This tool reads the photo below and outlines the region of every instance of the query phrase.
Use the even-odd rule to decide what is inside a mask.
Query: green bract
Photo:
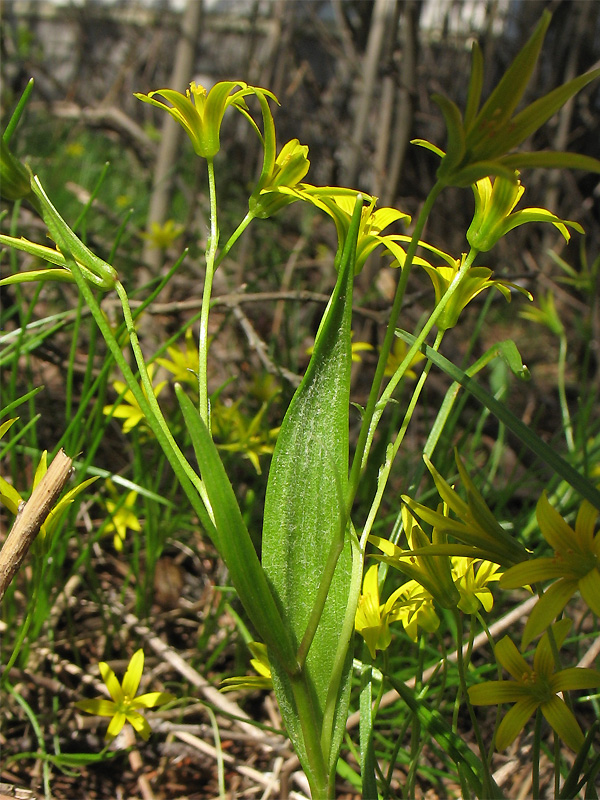
[[[524,94],[538,59],[552,14],[546,10],[529,40],[517,56],[485,103],[479,108],[483,83],[483,55],[477,42],[473,47],[472,68],[464,117],[454,102],[442,95],[433,95],[433,99],[442,110],[447,128],[447,144],[446,153],[423,139],[413,141],[443,157],[437,172],[438,179],[446,185],[467,186],[489,175],[501,175],[516,184],[515,169],[529,167],[574,168],[600,173],[600,160],[581,155],[562,152],[510,153],[539,128],[575,94],[600,75],[600,69],[595,69],[572,80],[532,103],[515,116],[514,112]]]
[[[450,555],[459,555],[477,558],[508,566],[523,561],[527,558],[527,551],[523,545],[506,533],[496,520],[489,508],[474,485],[456,451],[456,461],[459,473],[467,494],[467,502],[463,501],[450,485],[446,482],[428,459],[424,458],[441,498],[448,509],[454,512],[459,519],[452,519],[448,514],[433,510],[403,495],[403,500],[414,514],[441,532],[458,540],[464,547],[453,544],[432,548],[430,552],[446,553]]]
[[[13,202],[21,199],[32,200],[37,209],[37,201],[31,190],[30,178],[30,174],[27,169],[11,152],[4,138],[0,138],[0,195],[2,198]]]

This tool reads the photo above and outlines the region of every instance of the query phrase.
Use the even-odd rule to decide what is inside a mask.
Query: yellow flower
[[[487,175],[471,186],[475,197],[475,214],[466,235],[467,240],[472,247],[480,252],[489,251],[501,237],[517,226],[530,222],[550,222],[559,230],[568,243],[570,234],[566,226],[570,226],[583,235],[584,230],[578,223],[560,218],[543,208],[528,208],[513,212],[525,190],[518,179],[519,172],[515,171],[515,181],[499,175],[492,181]]]
[[[161,358],[157,358],[156,363],[162,366],[173,374],[173,380],[182,383],[188,383],[197,388],[198,382],[197,369],[198,371],[198,347],[193,335],[191,328],[187,328],[185,335],[185,343],[183,348],[168,347],[167,352],[171,359]]]
[[[454,584],[451,572],[450,556],[436,552],[446,545],[446,536],[434,527],[431,541],[409,512],[405,505],[401,513],[408,546],[405,550],[387,540],[375,535],[369,536],[369,541],[385,554],[379,558],[421,585],[444,609],[456,609],[461,596]]]
[[[203,158],[212,159],[220,150],[220,130],[225,111],[230,107],[234,107],[244,115],[257,131],[256,125],[248,111],[244,97],[252,94],[266,96],[274,98],[271,92],[257,87],[253,87],[241,81],[223,81],[215,84],[208,93],[204,87],[192,82],[185,95],[170,89],[162,89],[153,91],[148,94],[134,93],[138,99],[167,111],[184,129],[191,140],[196,153]],[[155,99],[155,96],[159,96],[172,105]]]
[[[523,633],[523,647],[527,645],[557,617],[577,590],[594,614],[600,617],[600,532],[594,533],[599,512],[586,500],[580,506],[573,529],[551,505],[544,491],[538,502],[536,509],[537,520],[543,536],[555,552],[554,556],[534,559],[514,566],[503,575],[500,581],[501,588],[510,589],[554,578],[558,579],[544,593],[530,614]]]
[[[100,662],[99,667],[100,673],[112,700],[101,698],[79,701],[74,704],[77,708],[88,713],[100,716],[112,717],[105,736],[106,742],[114,739],[119,733],[126,722],[130,723],[137,733],[141,735],[144,740],[148,740],[151,732],[150,726],[146,718],[139,713],[137,709],[155,707],[175,700],[175,696],[165,692],[153,692],[136,696],[143,671],[144,659],[143,649],[139,649],[132,657],[130,661],[121,686],[111,667],[105,662]]]
[[[418,637],[418,629],[422,628],[426,633],[433,633],[438,629],[440,621],[435,609],[432,595],[416,580],[409,580],[400,587],[398,598],[402,602],[398,604],[394,618],[401,622],[405,631],[410,638],[416,642]]]
[[[495,743],[498,750],[503,750],[511,744],[536,710],[540,710],[561,741],[577,753],[584,743],[583,733],[572,712],[559,695],[565,691],[587,689],[600,686],[600,673],[593,669],[571,668],[555,671],[552,649],[546,632],[535,650],[532,668],[525,660],[509,637],[504,637],[495,647],[496,660],[511,674],[513,680],[502,680],[490,681],[468,688],[470,702],[476,705],[493,705],[509,702],[515,703],[502,720],[497,731]],[[552,626],[553,634],[558,648],[562,645],[571,624],[570,620],[564,619]]]
[[[142,527],[134,508],[139,493],[134,490],[129,491],[125,499],[119,498],[112,481],[108,480],[107,485],[108,490],[111,494],[111,498],[106,500],[105,505],[107,511],[111,518],[104,528],[104,533],[108,534],[114,531],[114,536],[113,540],[115,549],[120,553],[123,548],[123,544],[125,540],[127,530],[141,531]]]
[[[499,290],[508,302],[512,299],[510,289],[518,291],[532,300],[532,296],[528,291],[517,285],[503,280],[491,279],[492,270],[486,267],[471,267],[468,272],[436,321],[437,327],[441,330],[446,330],[455,326],[465,306],[484,290],[493,287]],[[427,264],[422,265],[432,281],[437,305],[446,292],[462,265],[465,254],[463,254],[462,259],[455,259],[452,266],[440,266],[434,267]]]
[[[396,337],[392,348],[388,356],[386,363],[384,375],[389,377],[393,376],[398,368],[402,363],[406,355],[408,348],[404,340]],[[423,353],[417,352],[412,359],[408,369],[404,372],[404,377],[415,380],[417,377],[416,371],[411,368],[422,361],[425,357]]]
[[[221,683],[220,692],[226,692],[231,691],[270,690],[273,688],[270,665],[268,657],[267,646],[260,642],[249,642],[248,646],[254,657],[249,662],[258,674],[257,676],[250,676],[232,677],[224,679]]]
[[[394,592],[384,604],[380,604],[378,580],[378,565],[374,564],[367,569],[363,581],[363,588],[359,599],[355,617],[355,628],[365,641],[369,649],[372,658],[375,659],[377,650],[386,650],[391,641],[391,634],[389,628],[390,623],[395,617],[397,609],[397,601],[402,591],[402,587]]]
[[[269,405],[266,401],[252,418],[248,418],[240,409],[241,399],[230,405],[223,403],[215,404],[212,411],[212,431],[218,447],[222,450],[239,453],[251,462],[257,474],[261,474],[261,469],[259,456],[273,454],[279,428],[268,429],[262,424]]]
[[[280,193],[279,188],[283,186],[293,188],[305,177],[310,165],[308,158],[308,147],[300,144],[298,139],[293,139],[285,144],[272,165],[270,170],[262,175],[249,200],[249,209],[254,217],[267,218],[283,207],[295,201],[297,197]]]
[[[157,222],[152,222],[150,232],[141,234],[142,237],[147,240],[154,249],[165,250],[170,247],[173,243],[184,231],[184,226],[176,224],[171,218],[161,225]]]
[[[486,612],[490,611],[493,605],[493,597],[487,583],[500,580],[499,566],[493,562],[458,556],[453,556],[452,561],[452,571],[454,582],[461,596],[458,606],[464,613],[475,614],[482,605]],[[474,569],[477,562],[477,571]]]
[[[145,416],[133,394],[124,382],[116,380],[112,384],[115,391],[120,395],[120,399],[114,404],[104,406],[103,413],[123,420],[123,432],[128,433],[140,423],[145,420]],[[153,388],[154,396],[158,397],[161,392],[166,385],[168,381],[163,381]],[[151,382],[154,369],[152,364],[148,369],[148,374]]]

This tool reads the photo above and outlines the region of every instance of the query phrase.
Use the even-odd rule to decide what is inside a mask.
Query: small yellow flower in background
[[[265,402],[254,416],[250,418],[243,413],[240,407],[241,399],[233,403],[215,403],[212,409],[212,430],[218,448],[230,452],[239,453],[251,462],[257,474],[261,474],[259,456],[273,453],[279,428],[268,429],[263,423],[269,403]]]
[[[266,645],[260,642],[249,642],[248,646],[254,657],[250,660],[250,664],[258,674],[257,676],[249,676],[233,677],[225,679],[221,682],[220,692],[225,692],[238,690],[242,691],[253,690],[271,690],[273,687],[267,649]]]
[[[114,536],[113,540],[115,549],[119,552],[122,552],[127,530],[141,531],[142,527],[134,508],[138,496],[138,492],[134,490],[129,491],[124,500],[120,498],[111,480],[107,480],[106,486],[112,498],[106,500],[105,505],[107,511],[111,518],[104,528],[104,533],[107,534],[114,532]]]
[[[134,729],[138,733],[147,741],[152,731],[146,718],[139,713],[137,709],[153,707],[163,705],[176,699],[174,695],[164,692],[153,692],[136,696],[142,675],[144,663],[144,652],[141,648],[135,652],[130,661],[121,685],[110,666],[105,662],[99,662],[99,670],[112,700],[101,698],[79,701],[74,704],[78,709],[94,715],[112,717],[105,736],[105,741],[111,741],[119,734],[126,722],[130,723]]]
[[[596,616],[600,617],[600,530],[594,535],[599,511],[587,501],[583,501],[579,509],[573,529],[552,506],[544,492],[537,503],[536,512],[539,527],[545,539],[555,551],[554,556],[534,559],[518,564],[507,570],[500,580],[501,588],[512,589],[550,579],[558,579],[544,593],[530,614],[523,633],[523,646],[526,646],[558,616],[578,589],[583,599]]]
[[[387,358],[384,375],[390,377],[394,375],[396,371],[403,361],[408,350],[407,344],[401,338],[396,337],[392,348]],[[412,359],[408,368],[404,373],[404,377],[414,380],[418,377],[413,367],[426,358],[422,352],[417,352]]]
[[[145,416],[133,394],[124,382],[116,380],[112,383],[114,390],[122,397],[117,403],[104,406],[103,413],[123,420],[123,432],[128,433],[139,424],[145,420]],[[153,388],[155,398],[159,396],[161,392],[167,384],[167,381],[163,381]],[[154,368],[152,364],[148,368],[148,374],[151,382],[153,376]]]
[[[133,196],[126,194],[122,194],[117,196],[116,203],[119,208],[125,208],[131,205],[133,201]]]
[[[176,224],[171,218],[162,224],[152,221],[149,232],[141,234],[142,238],[146,239],[154,249],[165,250],[169,248],[178,237],[182,234],[185,229],[183,225]]]
[[[72,158],[79,158],[84,154],[85,150],[84,146],[79,142],[72,142],[66,145],[65,151],[68,156]]]
[[[569,708],[559,694],[566,691],[587,689],[600,686],[600,672],[592,669],[574,667],[556,671],[552,649],[546,632],[536,647],[532,668],[525,660],[509,637],[504,637],[495,647],[495,658],[514,679],[489,681],[469,688],[468,692],[471,703],[478,705],[495,705],[503,703],[516,703],[503,718],[497,731],[495,742],[497,750],[503,750],[511,744],[536,710],[540,710],[561,741],[577,753],[585,741],[580,726]],[[558,649],[562,646],[572,621],[564,618],[553,625],[552,630]]]
[[[378,581],[378,565],[374,564],[367,569],[363,581],[363,588],[359,599],[355,617],[355,629],[364,639],[369,649],[372,658],[375,659],[377,650],[386,650],[391,642],[391,635],[388,624],[396,618],[397,608],[397,601],[402,591],[402,587],[394,592],[384,604],[380,604]]]
[[[170,359],[164,358],[157,358],[156,363],[160,365],[173,374],[173,380],[182,383],[187,383],[197,388],[198,382],[197,369],[198,371],[198,346],[193,335],[192,329],[188,327],[185,333],[185,342],[183,348],[171,346],[166,349]]]

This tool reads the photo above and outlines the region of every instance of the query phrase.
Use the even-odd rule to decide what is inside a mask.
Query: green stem
[[[215,270],[222,262],[238,239],[253,220],[256,217],[249,211],[232,234],[216,259],[215,264]]]
[[[379,508],[392,466],[414,412],[415,408],[433,362],[428,361],[425,366],[412,395],[399,431],[392,445],[387,448],[385,461],[379,472],[376,494],[371,506],[361,537],[361,542],[365,545]],[[445,331],[438,331],[435,342],[432,349],[438,350],[444,335]],[[389,387],[386,387],[385,395]]]
[[[379,395],[389,354],[393,345],[396,325],[401,311],[413,261],[421,235],[430,212],[439,194],[444,187],[442,183],[438,181],[431,190],[418,217],[401,271],[392,308],[367,404],[363,417],[349,479],[348,502],[348,507],[351,506],[356,493],[367,454],[369,433],[378,402]]]
[[[290,681],[301,727],[302,727],[303,739],[310,767],[310,774],[307,774],[311,790],[311,796],[316,800],[333,800],[333,794],[334,782],[328,780],[327,769],[323,756],[319,733],[321,726],[312,698],[312,694],[305,670],[301,669],[297,675],[290,677]]]
[[[565,385],[566,367],[567,339],[565,335],[561,334],[559,340],[558,380],[558,392],[564,431],[568,449],[570,453],[575,453],[575,444],[573,434],[573,428],[567,401]]]
[[[537,708],[536,715],[533,741],[532,746],[532,796],[533,800],[539,800],[540,796],[540,771],[539,773],[540,761],[541,729],[543,716],[540,708]]]
[[[208,324],[210,308],[210,301],[214,276],[219,235],[217,219],[217,205],[214,166],[214,161],[211,157],[207,162],[210,210],[210,232],[206,252],[206,264],[200,321],[199,340],[199,367],[198,374],[199,396],[199,416],[210,431],[208,388]]]
[[[466,682],[466,669],[463,654],[463,649],[462,644],[464,636],[461,613],[455,609],[454,614],[457,630],[457,666],[461,691],[466,703],[479,750],[482,769],[482,784],[484,792],[484,796],[489,797],[493,796],[491,775],[487,758],[485,747],[477,719],[472,706],[469,700]]]

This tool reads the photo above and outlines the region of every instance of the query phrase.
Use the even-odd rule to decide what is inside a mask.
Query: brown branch
[[[59,497],[71,473],[72,459],[61,449],[54,458],[47,471],[33,491],[28,501],[20,505],[14,524],[0,552],[0,601],[20,566],[39,531]]]

